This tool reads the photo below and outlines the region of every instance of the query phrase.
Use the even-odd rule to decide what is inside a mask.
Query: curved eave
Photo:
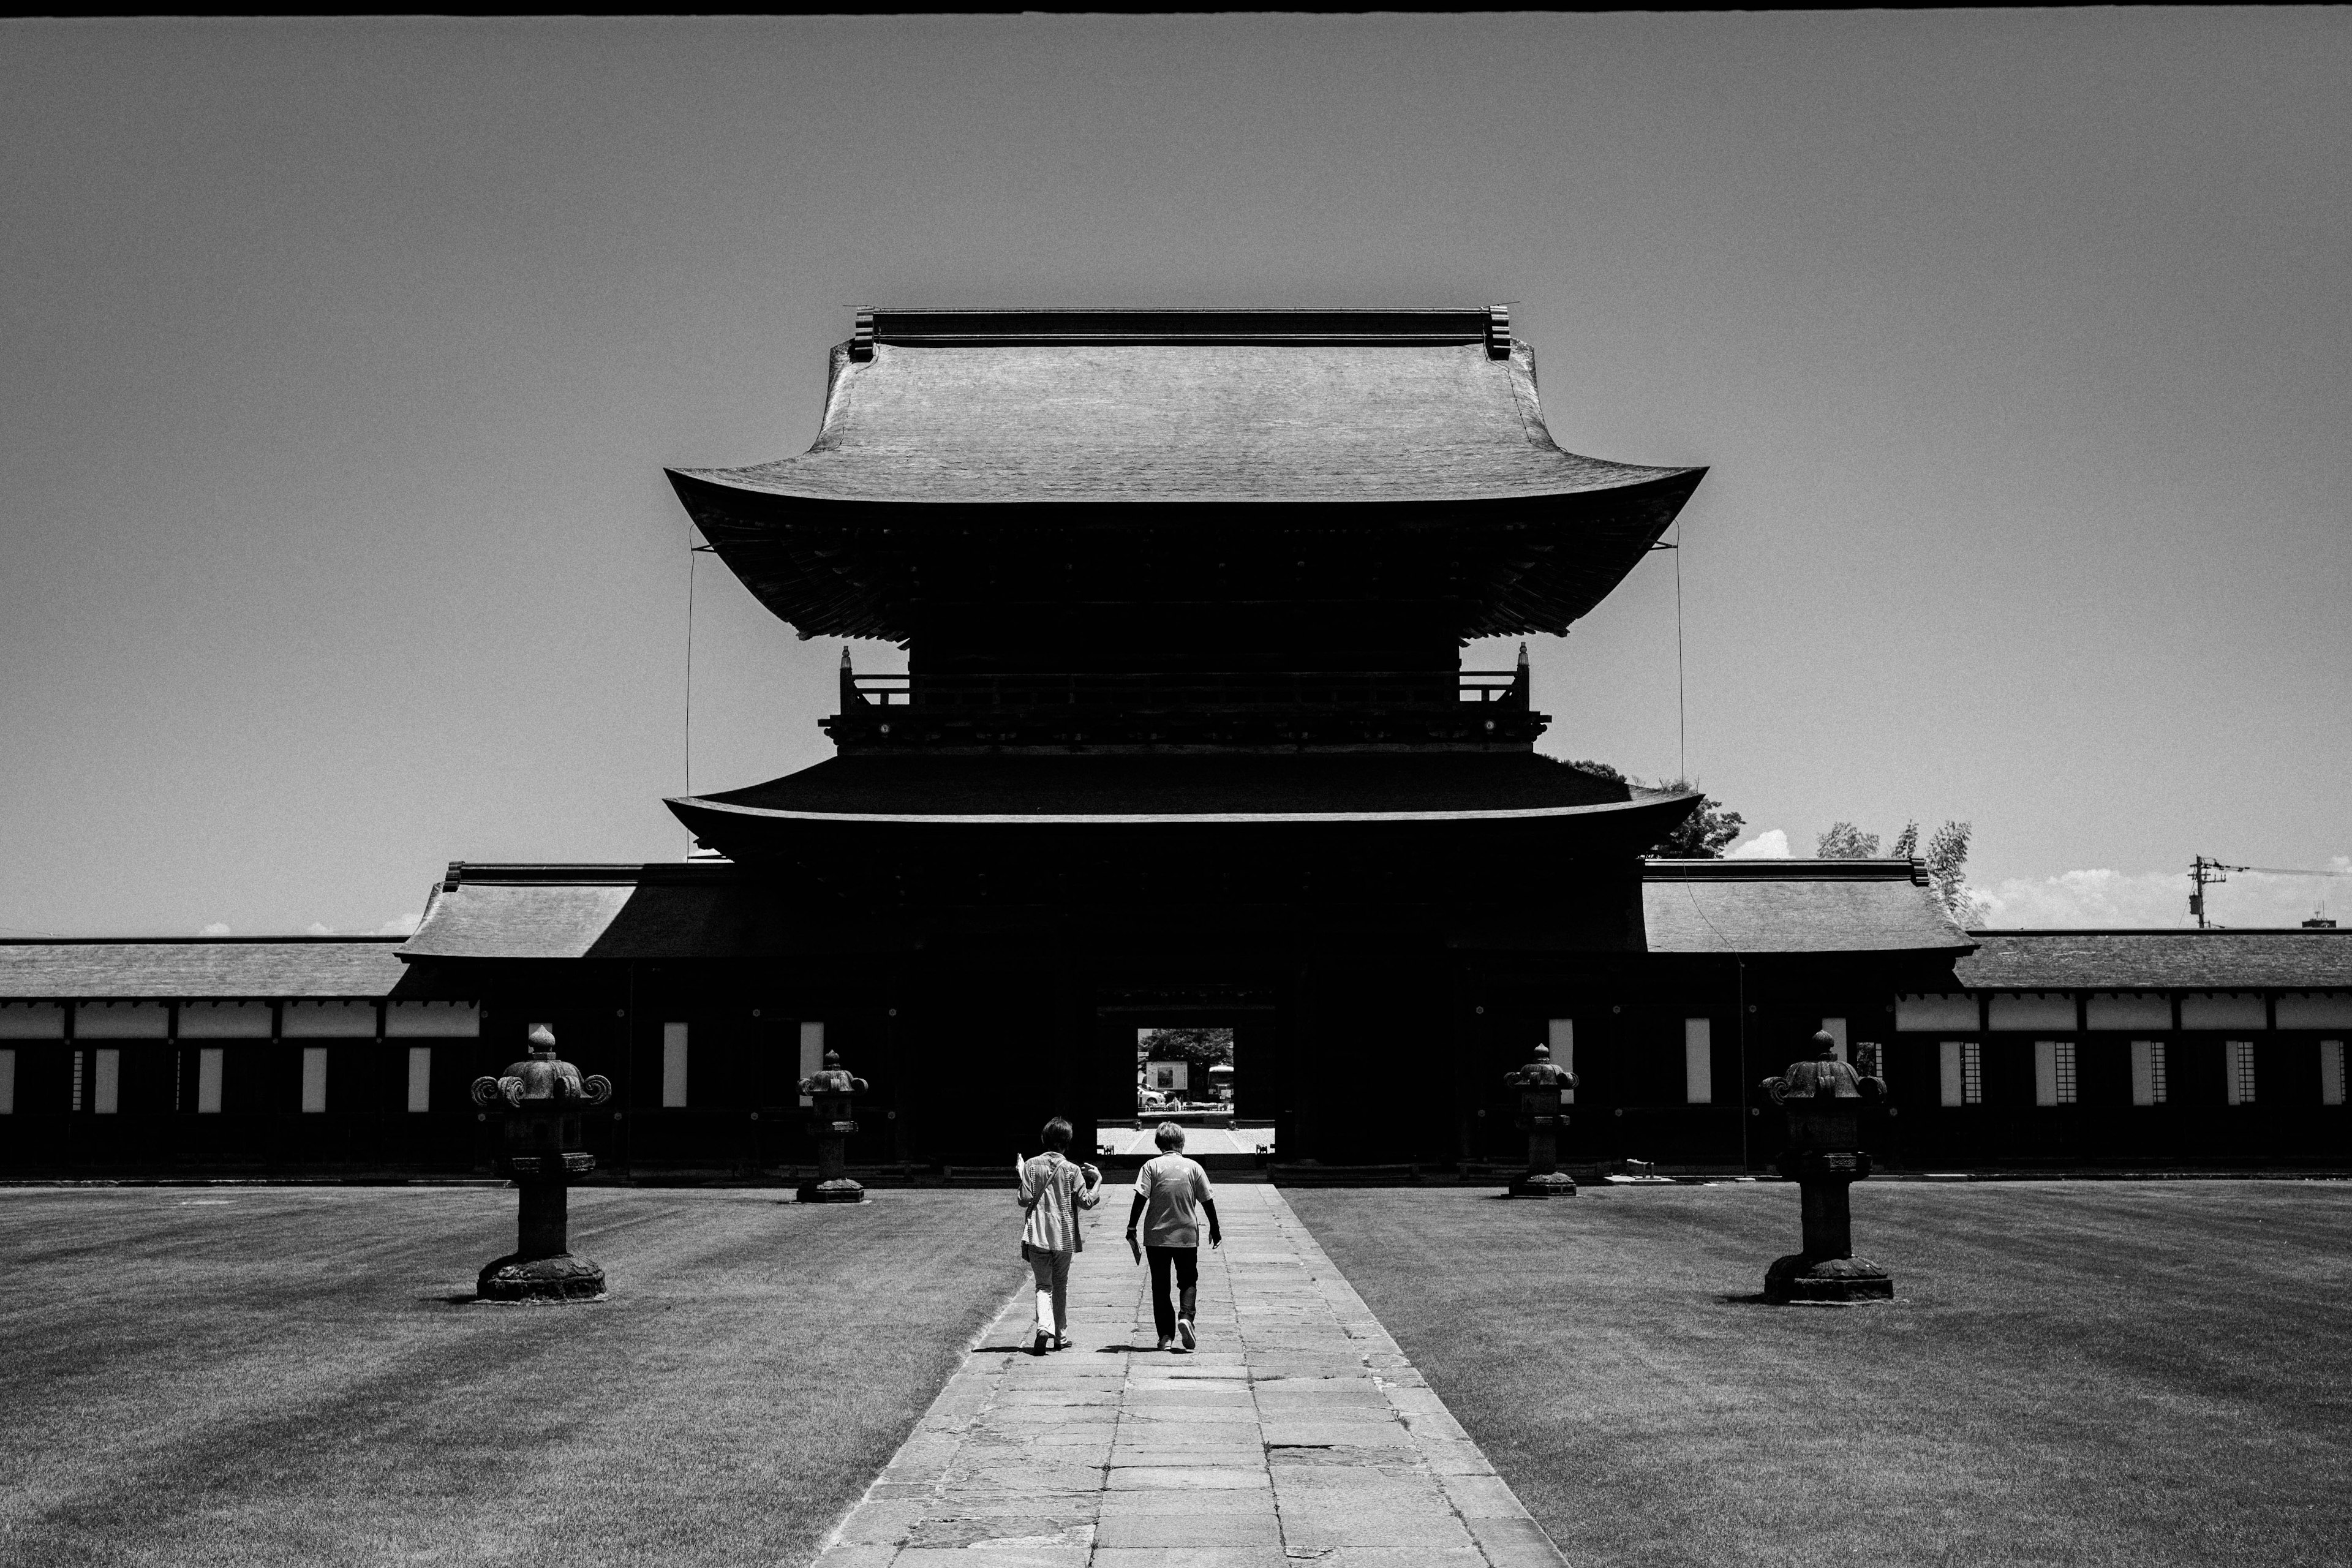
[[[761,603],[802,635],[905,640],[914,633],[914,595],[891,557],[920,543],[929,527],[961,521],[1011,533],[1021,529],[1191,527],[1240,522],[1259,510],[1284,512],[1281,521],[1320,529],[1345,526],[1460,534],[1486,523],[1501,529],[1559,531],[1564,537],[1533,542],[1461,603],[1459,636],[1559,635],[1613,591],[1670,526],[1708,470],[1695,468],[1622,468],[1620,482],[1524,489],[1457,496],[1306,499],[1160,497],[1146,516],[1136,515],[1136,498],[1108,497],[1089,500],[908,502],[804,494],[742,481],[735,470],[667,470],[681,502],[719,556]]]
[[[1088,493],[1024,493],[1014,491],[981,496],[895,491],[883,485],[851,488],[795,480],[787,463],[743,468],[664,469],[691,512],[696,509],[688,487],[702,487],[755,505],[751,497],[842,508],[900,507],[1003,509],[1015,507],[1081,508],[1103,505],[1347,506],[1460,504],[1607,495],[1686,478],[1693,488],[1706,470],[1705,467],[1645,467],[1583,459],[1589,469],[1577,477],[1520,484],[1413,488],[1395,483],[1372,493],[1353,489],[1274,494],[1259,489],[1121,489],[1110,485]]]
[[[700,797],[667,797],[664,803],[683,818],[689,811],[793,823],[927,825],[983,826],[1229,825],[1235,824],[1341,824],[1544,820],[1625,814],[1699,798],[1679,794],[1639,800],[1556,807],[1449,811],[1367,812],[1063,814],[907,814],[816,812],[747,806]]]
[[[1157,833],[1202,829],[1366,830],[1392,831],[1431,826],[1475,831],[1479,827],[1583,827],[1633,854],[1671,831],[1699,798],[1695,793],[1650,794],[1633,800],[1575,805],[1451,811],[1347,812],[1018,814],[914,814],[820,812],[751,806],[701,797],[672,797],[664,802],[692,833],[740,862],[770,858],[846,837],[869,845],[876,834],[923,833],[927,843],[982,834],[992,843],[1008,833],[1048,831]]]

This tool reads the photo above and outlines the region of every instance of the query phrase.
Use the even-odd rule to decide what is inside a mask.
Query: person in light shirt
[[[1209,1180],[1202,1167],[1181,1152],[1186,1134],[1178,1123],[1162,1121],[1154,1137],[1161,1153],[1139,1170],[1126,1234],[1131,1247],[1138,1246],[1139,1221],[1142,1226],[1141,1247],[1150,1260],[1155,1323],[1160,1352],[1190,1352],[1196,1347],[1198,1246],[1204,1215],[1212,1247],[1222,1246],[1222,1233]],[[1171,1272],[1180,1300],[1171,1300]]]
[[[1036,1316],[1033,1354],[1071,1347],[1066,1290],[1074,1252],[1084,1248],[1076,1212],[1099,1203],[1100,1171],[1090,1163],[1073,1163],[1064,1156],[1075,1131],[1069,1121],[1056,1116],[1041,1131],[1045,1152],[1026,1161],[1017,1160],[1020,1204],[1025,1215],[1021,1256],[1032,1266],[1036,1291]]]

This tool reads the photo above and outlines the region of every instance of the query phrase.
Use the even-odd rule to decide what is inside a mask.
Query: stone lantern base
[[[866,1200],[866,1191],[859,1182],[845,1177],[806,1183],[796,1190],[799,1203],[860,1203]]]
[[[1802,1254],[1781,1257],[1769,1266],[1765,1280],[1764,1298],[1769,1303],[1858,1301],[1892,1299],[1895,1289],[1888,1271],[1866,1260],[1852,1258],[1809,1259]]]
[[[604,1269],[591,1260],[564,1253],[529,1259],[513,1254],[485,1266],[478,1279],[478,1293],[481,1300],[503,1301],[541,1300],[585,1300],[602,1299],[607,1292]]]
[[[1527,1198],[1574,1197],[1579,1189],[1573,1178],[1564,1172],[1554,1171],[1549,1173],[1523,1174],[1511,1183],[1507,1193],[1507,1196]]]

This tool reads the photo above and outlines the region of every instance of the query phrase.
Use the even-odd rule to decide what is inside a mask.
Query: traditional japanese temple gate
[[[1581,1076],[1562,1157],[1761,1168],[1778,1145],[1749,1089],[1822,1028],[1880,1059],[1898,1121],[1870,1132],[1880,1160],[2347,1160],[2343,1043],[2352,1025],[2352,932],[2305,932],[2259,951],[2192,932],[2193,953],[1959,931],[1912,862],[1648,860],[1696,798],[1596,776],[1546,757],[1528,668],[1462,669],[1471,639],[1566,632],[1644,558],[1702,479],[1699,468],[1622,466],[1562,451],[1541,421],[1532,355],[1498,310],[1405,311],[877,311],[834,354],[823,431],[809,452],[751,468],[673,473],[679,498],[719,559],[801,635],[897,643],[903,670],[842,668],[833,759],[769,783],[667,803],[705,847],[685,862],[629,866],[453,864],[405,943],[0,942],[0,1164],[11,1169],[467,1168],[490,1157],[464,1083],[519,1058],[532,1022],[615,1091],[583,1125],[603,1172],[747,1172],[811,1158],[798,1089],[831,1047],[872,1087],[848,1152],[855,1164],[998,1164],[1051,1113],[1082,1123],[1132,1101],[1135,1028],[1181,1022],[1235,1027],[1244,1113],[1272,1120],[1282,1163],[1441,1164],[1523,1158],[1505,1075],[1542,1042]]]
[[[885,639],[906,649],[903,672],[859,672],[845,654],[832,760],[769,783],[668,804],[721,862],[640,868],[456,867],[404,957],[458,984],[544,1011],[601,960],[625,970],[634,1011],[782,1061],[774,1020],[819,1017],[889,1098],[888,1152],[924,1160],[992,1159],[1012,1134],[1056,1111],[1081,1121],[1130,1102],[1135,1022],[1228,1019],[1251,1041],[1237,1089],[1288,1160],[1451,1162],[1502,1151],[1500,1076],[1560,1021],[1586,1031],[1585,1070],[1606,1081],[1618,1057],[1646,1061],[1645,1008],[1721,1013],[1726,1098],[1715,1155],[1754,1142],[1731,1096],[1748,984],[1736,963],[1657,954],[1642,859],[1696,804],[1691,793],[1633,788],[1542,756],[1528,669],[1464,670],[1459,649],[1481,637],[1564,633],[1644,558],[1703,477],[1700,468],[1630,467],[1563,452],[1541,423],[1531,351],[1488,310],[875,312],[835,354],[823,432],[806,454],[746,468],[673,473],[679,498],[720,560],[801,636]],[[1880,1009],[1897,984],[1942,984],[1968,943],[1905,864],[1843,872],[1830,984]]]

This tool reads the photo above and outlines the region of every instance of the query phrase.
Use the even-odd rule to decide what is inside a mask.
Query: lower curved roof
[[[672,958],[836,961],[849,955],[910,952],[922,945],[921,926],[897,921],[844,921],[808,905],[799,880],[756,866],[719,861],[624,866],[455,866],[428,907],[421,930],[400,949],[402,958],[425,961]],[[1946,963],[1973,944],[1943,917],[1932,889],[1916,885],[1906,862],[1650,862],[1643,868],[1643,921],[1651,955],[1790,956],[1898,955]],[[1452,945],[1576,952],[1616,950],[1588,932],[1527,936],[1525,910],[1507,912],[1515,934],[1500,942],[1480,931]],[[1591,890],[1563,886],[1557,890],[1563,910],[1589,903]]]
[[[708,796],[673,798],[667,804],[691,827],[743,819],[980,824],[1281,822],[1490,819],[1614,813],[1696,800],[1689,793],[1640,790],[1530,752],[1344,752],[1235,755],[1079,754],[951,756],[854,755],[838,757],[764,784]]]

